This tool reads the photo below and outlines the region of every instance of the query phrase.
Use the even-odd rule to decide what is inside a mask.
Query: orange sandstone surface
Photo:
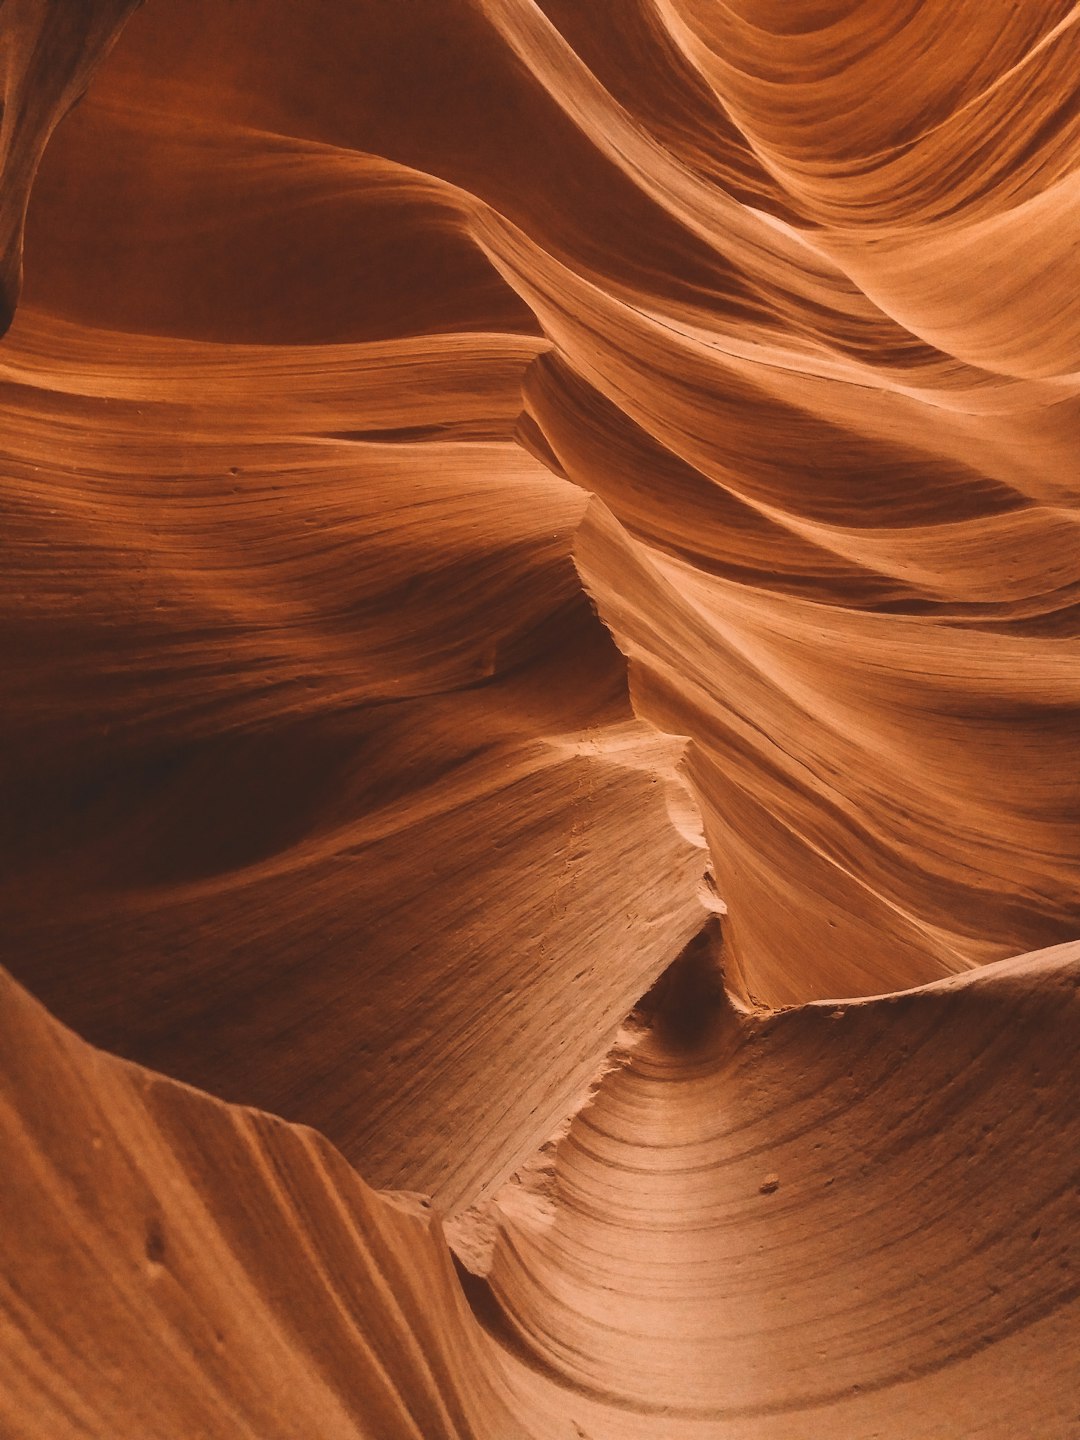
[[[1080,7],[1067,0],[30,0],[4,0],[0,16],[0,1438],[25,1440],[1080,1440]]]

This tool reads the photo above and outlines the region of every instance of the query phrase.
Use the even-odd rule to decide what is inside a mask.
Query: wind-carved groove
[[[519,1167],[489,1201],[444,1219],[443,1227],[459,1268],[472,1277],[465,1292],[488,1318],[492,1314],[491,1303],[483,1301],[477,1283],[490,1273],[496,1245],[505,1229],[538,1233],[553,1226],[560,1202],[557,1179],[559,1149],[575,1122],[594,1104],[608,1078],[632,1063],[637,1049],[652,1030],[662,1034],[666,1043],[691,1047],[709,1028],[725,1004],[719,930],[711,918],[628,1013],[596,1073],[549,1139]]]
[[[1078,1130],[1080,593],[1077,11],[1071,0],[815,0],[797,19],[772,0],[376,0],[303,6],[291,0],[9,0],[0,6],[0,903],[0,1432],[17,1440],[363,1440],[1072,1440],[1079,1433]]]

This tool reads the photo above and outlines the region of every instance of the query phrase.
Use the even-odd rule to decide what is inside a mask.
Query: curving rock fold
[[[512,1440],[1070,1440],[1080,1435],[1080,1028],[1080,9],[1068,0],[591,0],[315,0],[9,0],[0,10],[0,604],[3,620],[0,1129],[0,1432],[19,1440],[347,1437]]]

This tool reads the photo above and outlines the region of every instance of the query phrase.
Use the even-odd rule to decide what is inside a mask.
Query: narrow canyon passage
[[[0,1432],[19,1440],[349,1437],[502,1440],[1072,1440],[1080,1435],[1080,1031],[1080,6],[1000,0],[595,0],[228,0],[9,0],[0,11],[0,212],[3,702],[0,712],[0,929],[3,969]]]

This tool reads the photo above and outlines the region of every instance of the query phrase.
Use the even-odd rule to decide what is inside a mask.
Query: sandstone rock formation
[[[0,915],[0,1435],[17,1440],[440,1440],[1079,1440],[1080,1391],[1080,8],[1063,0],[311,0],[9,0],[0,10],[0,355],[3,659]]]

